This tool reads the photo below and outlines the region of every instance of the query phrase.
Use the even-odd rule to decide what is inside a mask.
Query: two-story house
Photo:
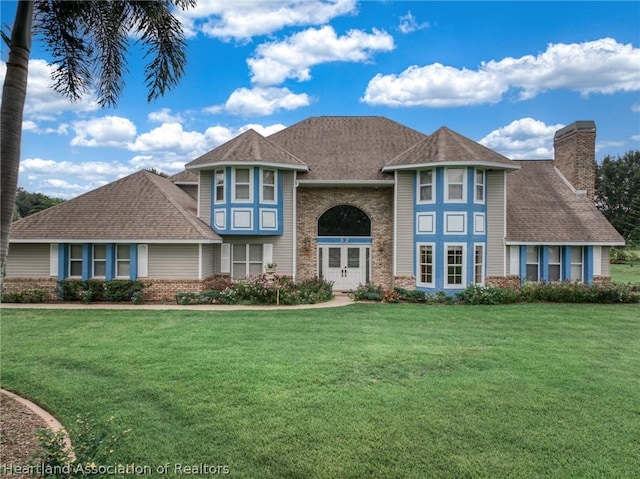
[[[152,284],[148,294],[155,299],[171,299],[175,292],[200,289],[204,278],[223,274],[236,278],[264,273],[265,264],[277,263],[277,273],[300,279],[317,276],[333,281],[335,290],[351,290],[368,281],[383,285],[453,293],[471,284],[514,285],[524,281],[604,281],[609,276],[609,248],[625,242],[594,206],[595,158],[595,123],[588,121],[576,122],[556,132],[554,160],[513,161],[443,126],[429,136],[382,117],[311,117],[266,138],[251,129],[185,165],[186,171],[166,179],[143,170],[13,224],[8,266],[7,288],[38,284],[53,288],[58,278],[79,277],[148,279]]]

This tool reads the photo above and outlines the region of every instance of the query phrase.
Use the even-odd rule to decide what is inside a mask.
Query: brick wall
[[[410,290],[416,289],[416,277],[412,275],[407,276],[394,276],[393,281],[393,286],[402,288]]]
[[[4,281],[4,291],[7,293],[17,293],[25,290],[40,289],[48,291],[50,294],[50,301],[57,301],[57,278],[53,277],[6,277]]]
[[[593,200],[595,193],[595,179],[596,171],[595,148],[596,131],[594,121],[579,121],[557,131],[554,139],[555,165],[576,190],[586,190],[588,197]]]
[[[514,290],[518,290],[520,287],[520,275],[509,275],[507,276],[487,276],[485,279],[485,285],[495,287],[506,288]]]
[[[393,255],[393,188],[376,188],[372,187],[356,188],[351,187],[339,188],[303,188],[297,189],[297,242],[298,246],[297,259],[298,279],[303,280],[317,276],[317,222],[321,215],[330,208],[339,205],[349,205],[357,207],[364,211],[371,219],[372,235],[371,261],[372,281],[386,288],[392,287],[393,281],[392,273]]]

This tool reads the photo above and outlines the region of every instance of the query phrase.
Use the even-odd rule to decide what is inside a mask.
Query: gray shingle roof
[[[300,180],[330,181],[341,180],[389,180],[394,178],[381,172],[382,167],[391,159],[426,137],[424,134],[383,117],[331,116],[309,118],[267,137],[272,141],[302,160],[309,166],[309,172],[297,175]]]
[[[265,163],[271,165],[277,165],[303,171],[307,171],[307,165],[294,155],[275,144],[255,131],[250,129],[187,164],[186,168],[195,169],[217,165],[244,163]]]
[[[623,244],[624,240],[597,208],[594,203],[585,196],[576,195],[555,168],[552,160],[523,160],[516,162],[522,166],[520,170],[507,174],[507,241],[517,242],[564,243],[608,243]]]
[[[15,242],[44,240],[48,241],[81,240],[164,241],[218,242],[222,239],[209,227],[197,217],[197,201],[169,180],[144,170],[133,174],[43,211],[15,222],[12,226],[11,240]]]
[[[170,176],[167,178],[175,184],[198,184],[199,180],[198,175],[192,171],[186,170],[182,171]]]
[[[422,165],[445,164],[465,164],[482,165],[516,169],[517,165],[510,159],[445,127],[441,127],[431,135],[394,158],[385,165],[384,171],[405,168],[414,168]]]

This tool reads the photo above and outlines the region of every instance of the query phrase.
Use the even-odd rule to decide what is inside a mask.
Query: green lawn
[[[612,264],[610,265],[611,271],[611,276],[613,281],[625,283],[640,283],[640,261],[635,263]]]
[[[359,304],[336,309],[220,312],[180,311],[126,311],[2,310],[2,386],[32,398],[69,425],[80,412],[103,418],[116,415],[116,423],[133,430],[116,452],[115,462],[143,465],[188,464],[227,465],[232,478],[638,478],[640,458],[640,306],[537,304],[489,307]]]

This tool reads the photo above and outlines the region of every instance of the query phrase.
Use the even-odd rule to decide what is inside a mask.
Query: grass
[[[115,416],[122,429],[132,427],[130,437],[118,447],[114,461],[155,467],[166,464],[227,465],[232,478],[632,478],[640,468],[640,308],[636,305],[598,305],[528,304],[488,307],[359,304],[337,309],[216,312],[184,311],[140,311],[2,310],[2,386],[21,393],[49,409],[66,425],[73,422],[77,414],[91,413],[96,418]]]

